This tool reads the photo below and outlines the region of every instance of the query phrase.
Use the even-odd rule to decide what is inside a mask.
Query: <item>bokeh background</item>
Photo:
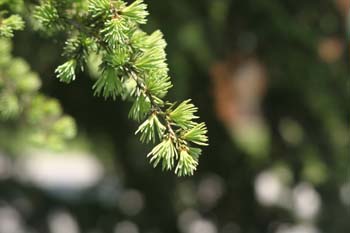
[[[74,117],[78,126],[78,136],[59,150],[32,147],[18,142],[0,129],[0,222],[0,233],[257,233],[350,233],[350,81],[349,54],[350,0],[344,0],[175,0],[145,0],[149,4],[150,18],[144,29],[149,32],[161,28],[168,43],[167,52],[174,87],[168,97],[173,100],[191,99],[199,106],[201,119],[208,123],[210,145],[201,156],[199,169],[193,177],[181,178],[151,167],[146,156],[151,147],[141,144],[133,133],[138,126],[126,117],[131,104],[119,100],[115,102],[93,97],[92,86],[94,81],[96,61],[90,60],[90,70],[80,74],[77,80],[70,85],[59,83],[54,74],[55,67],[63,62],[61,37],[50,38],[30,29],[15,34],[13,54],[26,60],[34,71],[40,74],[43,83],[42,92],[60,101],[66,113]],[[17,125],[2,123],[8,129]]]

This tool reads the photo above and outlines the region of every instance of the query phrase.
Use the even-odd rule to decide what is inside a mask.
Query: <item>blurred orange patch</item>
[[[335,62],[340,59],[344,51],[344,42],[340,39],[336,37],[327,37],[329,38],[325,38],[321,39],[318,45],[318,53],[320,57],[323,61],[327,63],[331,63]]]
[[[235,55],[234,57],[222,62],[220,62],[214,65],[211,70],[211,74],[213,81],[214,87],[213,91],[215,100],[215,107],[218,118],[228,127],[233,127],[238,124],[254,119],[259,118],[260,114],[260,103],[265,93],[267,80],[265,67],[254,57],[249,56]]]

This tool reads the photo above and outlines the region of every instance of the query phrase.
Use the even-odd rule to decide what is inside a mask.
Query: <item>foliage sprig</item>
[[[14,14],[8,17],[1,17],[6,13],[2,12],[2,14],[0,11],[0,37],[10,38],[13,37],[14,33],[14,31],[21,30],[24,28],[24,22],[20,16],[16,14]]]
[[[197,146],[206,146],[208,142],[207,131],[205,123],[197,123],[199,117],[195,115],[198,109],[188,100],[178,104],[169,102],[164,99],[172,85],[168,72],[168,65],[166,59],[166,43],[160,30],[149,35],[141,29],[139,25],[146,24],[148,15],[147,6],[143,0],[137,0],[130,4],[120,0],[59,1],[55,0],[43,0],[36,10],[34,14],[44,30],[48,28],[52,31],[61,32],[67,32],[68,37],[63,54],[68,60],[56,69],[57,77],[62,82],[69,83],[75,80],[78,68],[83,69],[86,64],[88,54],[97,53],[102,59],[99,69],[100,77],[93,86],[95,95],[114,99],[118,96],[133,100],[133,104],[129,113],[129,117],[141,123],[136,132],[140,137],[141,142],[148,143],[158,143],[149,154],[150,162],[155,166],[161,163],[163,170],[173,170],[179,176],[192,175],[198,166],[198,160],[201,150]]]

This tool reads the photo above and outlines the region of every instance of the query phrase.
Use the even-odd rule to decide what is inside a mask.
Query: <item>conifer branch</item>
[[[196,122],[199,118],[195,115],[198,110],[189,100],[183,102],[178,105],[164,100],[172,84],[168,75],[168,68],[165,51],[166,43],[161,32],[157,31],[149,35],[140,29],[140,25],[146,24],[148,15],[147,6],[143,0],[135,0],[131,5],[121,0],[95,0],[83,1],[83,7],[79,8],[70,1],[44,0],[36,9],[34,16],[41,24],[43,28],[47,27],[55,31],[66,31],[69,37],[66,43],[63,54],[68,61],[56,69],[57,77],[63,82],[69,83],[75,80],[78,67],[82,70],[86,66],[87,56],[91,53],[97,53],[103,58],[100,67],[100,77],[93,87],[95,95],[115,99],[118,95],[125,99],[132,99],[134,102],[129,113],[129,117],[141,123],[136,133],[144,143],[158,143],[149,154],[150,162],[155,166],[161,163],[164,170],[174,170],[178,176],[192,175],[197,168],[199,156],[202,150],[195,146],[206,146],[208,142],[206,124]]]

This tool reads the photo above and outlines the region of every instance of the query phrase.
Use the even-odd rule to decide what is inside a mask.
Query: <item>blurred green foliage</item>
[[[1,147],[18,151],[27,143],[35,144],[39,146],[45,146],[57,149],[62,148],[67,139],[71,139],[76,135],[75,122],[71,117],[63,115],[61,107],[57,100],[45,96],[38,92],[41,85],[41,81],[37,75],[31,71],[28,65],[23,59],[11,57],[11,42],[7,39],[0,39],[0,51],[1,55],[0,74],[0,104],[1,134],[7,138],[0,141]]]
[[[0,65],[0,114],[1,134],[5,137],[0,143],[2,148],[10,152],[17,151],[17,153],[27,144],[33,144],[58,149],[62,149],[66,140],[74,137],[76,133],[75,122],[71,117],[63,115],[61,107],[57,100],[45,96],[39,93],[41,82],[37,74],[31,71],[29,65],[21,58],[14,58],[12,55],[12,43],[10,38],[14,36],[14,31],[23,30],[25,24],[19,15],[9,13],[4,10],[0,12],[0,52],[1,56]],[[7,5],[10,10],[18,12],[23,8],[23,1],[1,1],[0,5]],[[9,14],[8,18],[4,14]]]

